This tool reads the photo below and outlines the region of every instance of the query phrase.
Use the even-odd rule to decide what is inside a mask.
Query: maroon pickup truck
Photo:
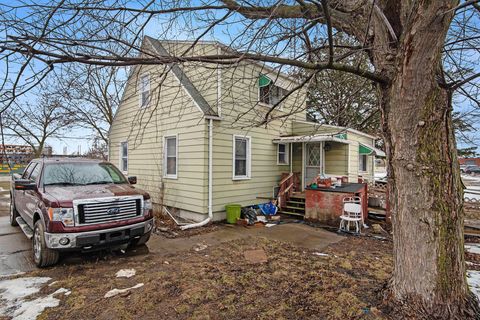
[[[13,174],[11,194],[10,222],[13,227],[19,225],[28,238],[32,239],[34,261],[39,268],[57,263],[60,251],[86,251],[119,246],[145,244],[148,240],[153,227],[152,203],[149,194],[132,186],[136,181],[136,177],[127,178],[111,163],[98,160],[74,158],[46,158],[32,160],[21,175]]]

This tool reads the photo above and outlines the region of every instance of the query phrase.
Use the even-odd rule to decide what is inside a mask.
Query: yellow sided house
[[[139,186],[149,192],[155,203],[175,211],[181,216],[198,221],[208,221],[207,216],[215,220],[224,219],[225,204],[236,203],[245,206],[264,202],[278,196],[278,184],[290,173],[296,173],[302,190],[319,174],[332,177],[347,176],[349,180],[357,182],[360,176],[367,180],[374,180],[374,156],[382,152],[374,148],[375,137],[352,129],[308,122],[306,116],[306,90],[292,90],[300,85],[290,76],[253,61],[244,60],[230,64],[211,65],[185,61],[180,64],[137,66],[130,74],[121,103],[118,109],[109,133],[109,159],[127,175],[136,176]],[[227,55],[232,49],[216,42],[162,41],[145,36],[142,47],[144,54],[155,57],[200,55]],[[267,112],[271,120],[265,123]]]

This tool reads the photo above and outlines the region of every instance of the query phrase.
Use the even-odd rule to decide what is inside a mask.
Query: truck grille
[[[128,219],[134,218],[141,215],[142,211],[142,196],[138,197],[129,197],[97,199],[74,201],[74,206],[75,206],[79,224],[93,224],[104,223]]]

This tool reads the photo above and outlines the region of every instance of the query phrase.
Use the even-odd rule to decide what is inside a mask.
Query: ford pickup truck
[[[126,177],[111,163],[98,160],[74,158],[45,158],[31,160],[22,175],[16,174],[12,175],[11,191],[10,222],[13,227],[19,225],[27,237],[32,240],[33,260],[38,267],[44,267],[56,264],[62,251],[88,251],[111,247],[140,245],[147,242],[153,228],[153,216],[151,200],[149,194],[133,186],[136,182],[136,177]]]

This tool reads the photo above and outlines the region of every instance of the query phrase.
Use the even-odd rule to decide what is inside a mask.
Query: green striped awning
[[[269,85],[272,81],[270,78],[264,75],[260,75],[259,80],[258,78],[258,83],[259,87],[264,87]]]
[[[360,144],[359,147],[359,154],[362,155],[370,155],[374,153],[374,150],[373,150],[368,147],[364,145]]]
[[[381,157],[385,158],[386,156],[385,152],[379,149],[369,145],[365,145],[360,143],[359,146],[359,154],[362,155],[373,155],[377,157]]]

